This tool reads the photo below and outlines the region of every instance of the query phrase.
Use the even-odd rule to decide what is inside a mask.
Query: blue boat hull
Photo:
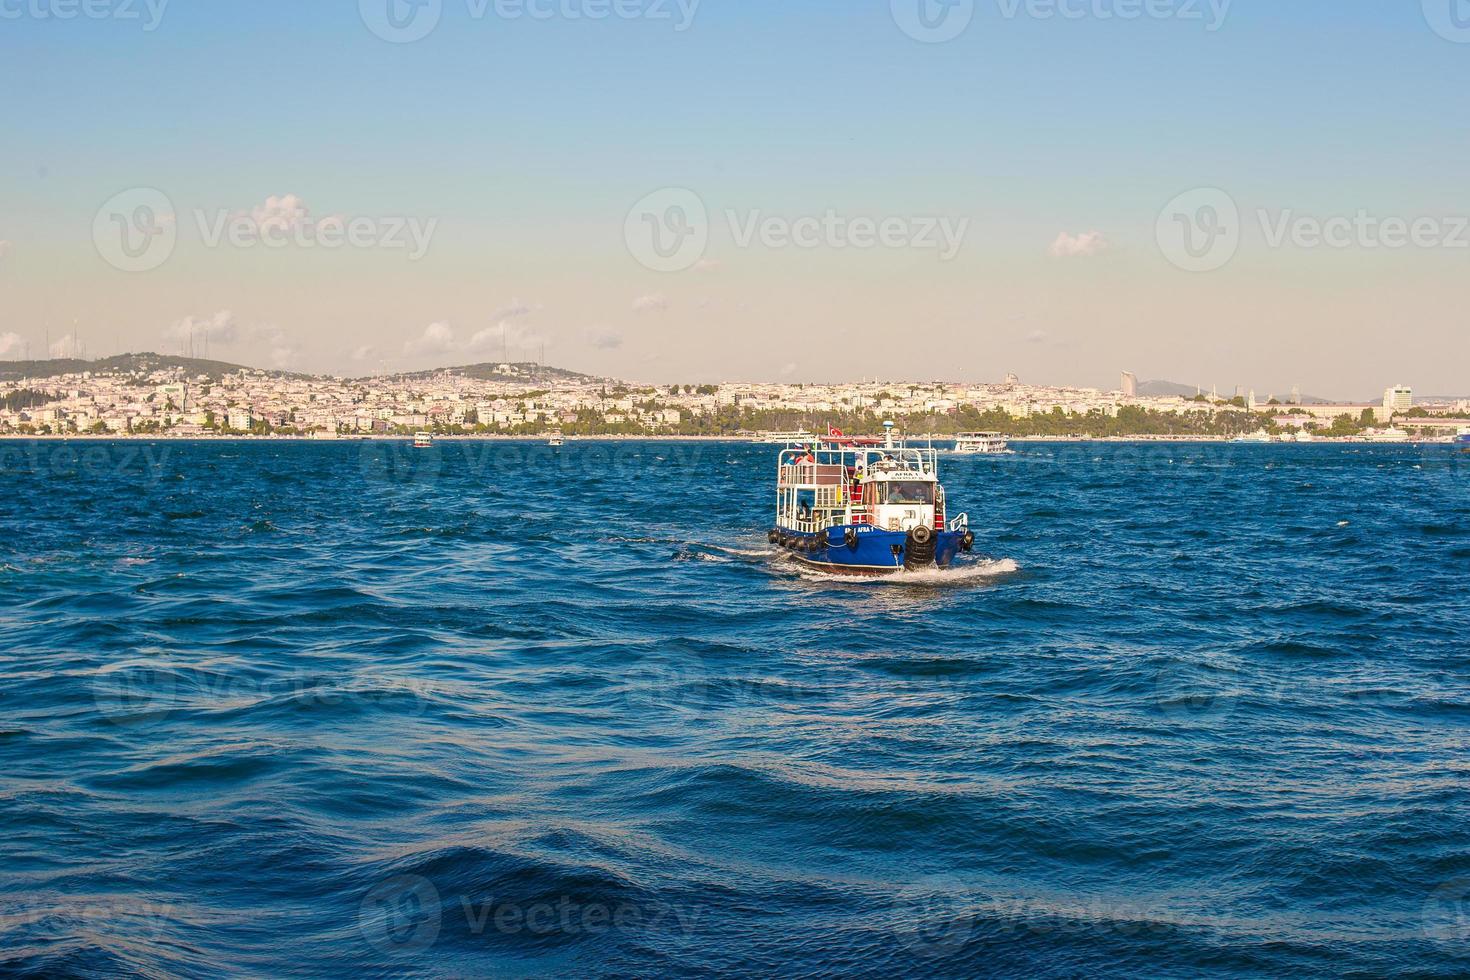
[[[908,546],[908,535],[901,531],[888,531],[859,525],[852,528],[856,531],[856,546],[850,548],[846,543],[846,527],[832,528],[816,535],[778,529],[789,541],[784,547],[798,560],[837,574],[874,575],[892,574],[905,570],[905,559]],[[940,531],[935,534],[934,561],[926,566],[944,568],[949,567],[961,550],[965,534],[961,531]]]

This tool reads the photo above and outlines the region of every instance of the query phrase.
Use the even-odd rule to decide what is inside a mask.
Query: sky
[[[1423,393],[1470,394],[1470,189],[1470,0],[297,0],[0,0],[0,357],[182,350],[243,363],[354,375],[513,358],[647,382],[933,379],[1117,386],[1120,371],[1188,384],[1361,398],[1403,382]]]

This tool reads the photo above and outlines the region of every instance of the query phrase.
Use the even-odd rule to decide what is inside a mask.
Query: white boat
[[[957,434],[954,453],[968,455],[993,455],[1012,454],[1013,452],[1004,436],[995,432],[972,432]]]
[[[433,444],[433,433],[425,431],[420,431],[415,434],[413,444],[414,448],[432,448]]]
[[[766,444],[772,444],[787,445],[799,443],[808,443],[818,438],[814,433],[804,430],[783,432],[763,432],[757,434],[757,441]]]
[[[1384,443],[1405,443],[1411,440],[1406,431],[1391,426],[1386,429],[1378,431],[1370,431],[1367,435],[1368,441]]]
[[[551,434],[548,440],[548,446],[555,448],[563,447],[565,444],[565,436],[559,431]]]
[[[1233,443],[1240,444],[1270,444],[1273,440],[1269,433],[1263,429],[1251,434],[1239,436],[1232,440]]]

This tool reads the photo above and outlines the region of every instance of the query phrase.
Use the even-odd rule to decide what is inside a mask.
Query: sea
[[[1283,977],[1467,976],[1470,956],[1470,458],[1443,446],[1028,443],[1015,456],[941,459],[952,512],[967,511],[978,543],[961,568],[866,582],[809,573],[769,546],[776,447],[724,442],[441,442],[423,451],[402,442],[6,442],[0,456],[0,975],[51,977]]]

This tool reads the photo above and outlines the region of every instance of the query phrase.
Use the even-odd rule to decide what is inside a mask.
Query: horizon
[[[1331,11],[1168,0],[1130,18],[1121,0],[1057,6],[1025,0],[918,8],[919,0],[860,5],[634,1],[601,20],[580,9],[433,2],[388,20],[385,0],[331,7],[136,5],[69,20],[22,11],[5,25],[6,75],[20,91],[36,76],[52,80],[13,108],[0,225],[0,357],[161,348],[335,377],[417,372],[448,361],[549,360],[585,374],[700,383],[889,374],[977,383],[1006,374],[1107,390],[1119,371],[1267,391],[1373,391],[1391,377],[1425,391],[1460,391],[1470,337],[1455,313],[1470,237],[1455,163],[1470,154],[1470,138],[1452,123],[1470,71],[1470,40],[1435,5],[1340,5]],[[77,87],[95,71],[107,73],[108,97]],[[256,71],[264,44],[290,69]]]

